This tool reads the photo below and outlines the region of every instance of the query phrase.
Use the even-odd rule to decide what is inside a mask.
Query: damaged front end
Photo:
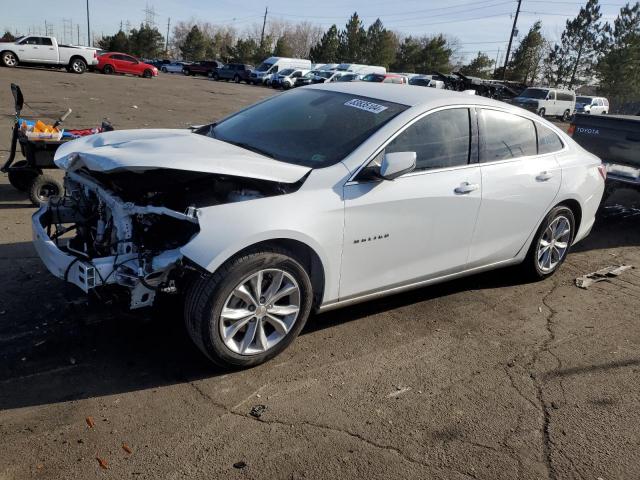
[[[152,306],[159,292],[176,293],[189,269],[196,268],[181,255],[181,248],[199,233],[199,209],[223,203],[243,201],[287,192],[296,185],[199,172],[165,169],[148,170],[142,172],[122,171],[107,173],[79,169],[65,173],[65,196],[53,198],[33,216],[33,239],[36,250],[50,272],[56,276],[79,287],[85,292],[108,292],[119,298],[126,297],[130,309]]]

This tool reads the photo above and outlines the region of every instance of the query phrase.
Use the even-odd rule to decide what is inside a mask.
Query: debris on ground
[[[387,397],[390,398],[397,397],[411,390],[411,387],[404,387],[397,385],[396,390],[388,394]]]
[[[122,449],[128,454],[132,454],[132,450],[128,445],[128,444],[123,442],[122,445]]]
[[[87,418],[86,416],[86,422],[90,429],[95,427],[95,422],[92,416],[88,416]]]
[[[108,469],[108,465],[105,459],[98,457],[96,457],[97,462],[98,460],[99,466],[103,469]]]
[[[580,288],[586,289],[593,284],[598,282],[607,280],[618,276],[625,271],[634,268],[632,265],[612,265],[582,276],[575,279],[576,286]]]
[[[252,416],[256,418],[259,418],[263,415],[267,408],[267,406],[263,405],[256,405],[251,409],[250,414]]]
[[[237,469],[242,469],[246,467],[247,466],[246,462],[242,461],[240,461],[233,464],[233,467]]]

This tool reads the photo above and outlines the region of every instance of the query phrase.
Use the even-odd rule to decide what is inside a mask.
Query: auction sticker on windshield
[[[356,108],[376,114],[380,113],[389,107],[385,106],[359,99],[353,99],[344,103],[344,105]]]

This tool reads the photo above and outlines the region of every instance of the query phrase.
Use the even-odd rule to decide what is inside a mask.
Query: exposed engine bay
[[[136,171],[96,172],[79,169],[67,172],[64,183],[65,191],[64,196],[51,198],[49,205],[36,214],[47,241],[55,243],[49,247],[64,252],[67,262],[63,265],[46,265],[54,274],[77,285],[86,292],[93,290],[97,293],[104,288],[115,288],[128,295],[129,308],[133,309],[153,305],[157,292],[176,293],[187,270],[193,268],[180,252],[180,248],[190,241],[199,231],[198,209],[226,203],[246,201],[295,191],[303,181],[292,184],[207,173],[166,169]],[[38,250],[45,263],[48,252]]]

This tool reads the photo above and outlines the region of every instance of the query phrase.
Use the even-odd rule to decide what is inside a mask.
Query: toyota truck
[[[37,65],[49,67],[66,68],[67,71],[78,74],[82,74],[91,66],[97,65],[98,61],[96,49],[78,46],[59,45],[55,37],[30,35],[25,37],[20,37],[13,42],[0,42],[0,61],[3,66],[11,68],[22,64],[27,65]]]
[[[600,115],[576,114],[572,123],[569,128],[569,133],[578,144],[588,151],[600,157],[606,167],[607,175],[606,187],[603,202],[616,188],[625,187],[640,191],[640,116],[624,115]]]

